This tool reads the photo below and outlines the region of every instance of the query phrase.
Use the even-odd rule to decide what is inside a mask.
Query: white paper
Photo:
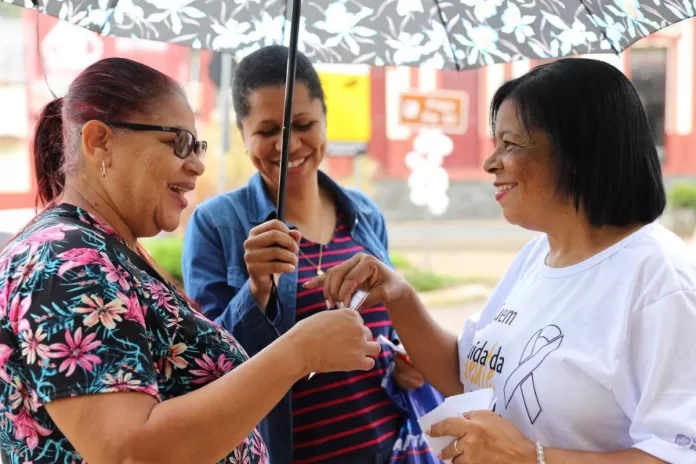
[[[493,389],[488,388],[449,397],[439,406],[418,420],[422,430],[425,431],[433,425],[449,418],[460,418],[466,413],[477,410],[491,410],[495,404],[496,400]],[[454,441],[461,437],[451,437],[427,437],[428,442],[436,455],[440,452]],[[444,462],[449,463],[449,460]]]
[[[382,335],[379,335],[377,339],[378,342],[382,344],[386,345],[390,348],[395,352],[405,355],[406,355],[406,351],[402,344],[397,345]]]

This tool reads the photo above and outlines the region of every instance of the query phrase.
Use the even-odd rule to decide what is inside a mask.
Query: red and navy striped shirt
[[[293,411],[293,462],[297,464],[327,462],[338,459],[354,462],[353,457],[388,452],[385,448],[391,447],[404,418],[380,385],[388,364],[383,357],[370,372],[358,372],[317,374],[310,381],[306,378],[297,383],[292,389]],[[326,309],[322,288],[311,290],[302,289],[302,284],[317,274],[320,245],[303,239],[300,244],[297,304],[297,322]],[[326,270],[344,262],[357,253],[367,251],[350,236],[348,226],[343,216],[339,215],[333,239],[323,247],[321,269]],[[375,338],[381,334],[390,339],[393,332],[392,325],[384,305],[361,310],[366,327],[370,328]]]

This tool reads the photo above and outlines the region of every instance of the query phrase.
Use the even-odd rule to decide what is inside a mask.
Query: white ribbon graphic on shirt
[[[563,339],[563,335],[559,327],[555,325],[548,325],[535,333],[527,343],[522,353],[519,366],[514,370],[508,378],[503,389],[506,409],[519,387],[528,416],[533,425],[542,410],[536,391],[533,373],[550,353],[559,348]]]

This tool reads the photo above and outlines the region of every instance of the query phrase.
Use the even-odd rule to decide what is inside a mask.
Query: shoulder
[[[195,208],[193,215],[193,224],[201,223],[207,226],[212,226],[216,228],[235,229],[239,228],[244,230],[248,221],[248,215],[249,205],[253,196],[249,186],[243,186],[243,187],[215,196],[204,201]]]
[[[651,304],[650,299],[658,299],[675,292],[684,291],[692,292],[696,291],[696,254],[676,235],[661,225],[655,223],[647,226],[643,233],[622,250],[621,267],[625,269],[632,269],[637,286],[646,296],[650,295],[645,304]]]
[[[359,210],[366,211],[373,213],[375,212],[381,215],[381,211],[375,202],[369,196],[357,189],[353,188],[343,188],[343,190],[347,196],[355,205]]]
[[[21,295],[28,296],[25,300],[27,306],[24,311],[29,310],[29,301],[33,301],[32,309],[46,311],[53,307],[53,302],[66,302],[78,299],[87,294],[125,293],[135,286],[134,268],[109,244],[103,234],[87,225],[83,226],[71,223],[42,221],[23,234],[0,255],[0,306]]]

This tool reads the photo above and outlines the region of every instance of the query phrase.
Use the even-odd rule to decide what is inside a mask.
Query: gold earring
[[[101,175],[103,178],[106,177],[106,168],[105,161],[102,161],[101,166]]]

